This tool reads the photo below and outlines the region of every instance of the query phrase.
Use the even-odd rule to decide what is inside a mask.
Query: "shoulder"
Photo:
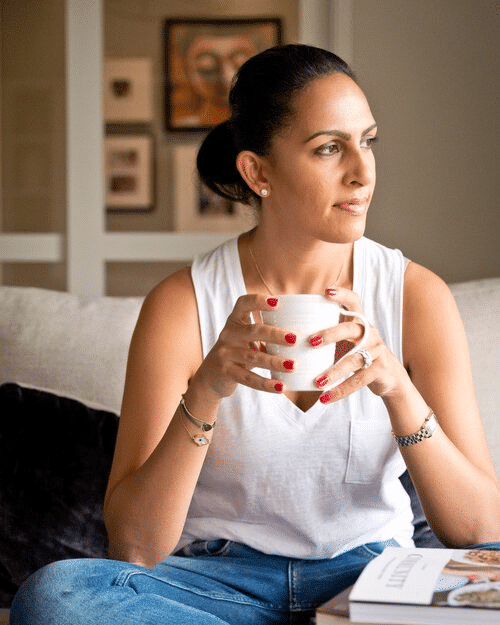
[[[406,270],[404,281],[403,327],[405,363],[424,353],[443,353],[452,346],[461,345],[464,350],[466,341],[464,327],[453,295],[446,282],[430,270],[414,262],[410,262]]]
[[[430,270],[417,263],[410,261],[405,271],[404,284],[404,300],[405,308],[407,313],[417,312],[422,309],[429,308],[433,311],[442,310],[447,307],[456,308],[455,301],[450,289],[444,280]]]
[[[183,353],[187,356],[189,352],[195,355],[195,360],[199,358],[200,349],[198,317],[195,293],[191,278],[191,271],[189,266],[170,275],[155,286],[145,298],[134,333],[131,349],[133,353],[138,348],[143,354],[145,350],[149,355],[157,354],[160,360],[165,356],[174,352]]]
[[[191,278],[191,272],[190,267],[186,267],[171,274],[160,282],[149,292],[144,301],[139,318],[140,321],[146,319],[150,321],[156,318],[158,322],[179,319],[196,312],[196,306],[194,290]]]

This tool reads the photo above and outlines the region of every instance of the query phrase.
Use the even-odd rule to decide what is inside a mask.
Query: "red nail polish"
[[[272,307],[276,307],[278,303],[278,299],[276,298],[269,298],[266,300],[268,305]]]
[[[319,397],[320,402],[324,404],[328,403],[331,399],[331,395],[329,393],[325,393]]]
[[[337,291],[335,288],[327,288],[325,292],[327,296],[328,296],[332,297],[336,295]]]
[[[315,347],[319,345],[323,342],[323,337],[318,335],[318,336],[311,337],[309,340],[311,346]]]
[[[297,339],[296,335],[292,333],[289,333],[284,336],[286,342],[292,345],[296,343],[296,339]]]
[[[277,392],[279,392],[283,391],[283,384],[280,382],[279,382],[275,384],[274,387]]]
[[[328,377],[329,376],[325,375],[320,378],[315,381],[317,382],[315,382],[318,387],[322,387],[326,385],[328,382]]]
[[[294,367],[294,361],[292,360],[284,360],[283,363],[284,368],[288,370],[292,370]]]

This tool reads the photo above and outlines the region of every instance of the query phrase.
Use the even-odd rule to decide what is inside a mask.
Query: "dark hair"
[[[247,186],[236,167],[236,157],[240,151],[249,150],[261,156],[268,155],[272,138],[277,132],[291,123],[293,119],[293,98],[312,80],[327,75],[341,72],[354,79],[353,73],[345,62],[336,55],[320,48],[299,44],[289,44],[268,49],[250,58],[239,69],[229,95],[231,119],[215,127],[207,136],[198,152],[197,167],[201,180],[212,190],[223,197],[248,204],[256,203],[258,196]]]

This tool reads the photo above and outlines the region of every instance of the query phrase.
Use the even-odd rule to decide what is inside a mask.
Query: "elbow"
[[[500,549],[500,517],[488,520],[484,518],[478,519],[471,523],[464,523],[460,532],[457,526],[452,535],[443,533],[436,531],[435,532],[441,542],[448,548],[462,549],[482,546],[495,545],[497,549]]]
[[[153,569],[171,554],[171,552],[167,552],[163,554],[146,549],[142,546],[122,543],[118,544],[115,542],[110,541],[108,549],[108,557],[113,560],[126,562],[147,569]]]

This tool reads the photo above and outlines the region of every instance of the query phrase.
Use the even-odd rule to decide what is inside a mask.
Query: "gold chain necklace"
[[[249,252],[256,270],[261,281],[267,290],[269,294],[274,295],[275,293],[271,290],[269,286],[265,280],[253,252],[251,242],[248,245]],[[334,284],[338,283],[338,281],[347,263],[348,255],[346,258],[340,270],[336,280],[332,283]]]
[[[248,248],[255,267],[261,281],[269,293],[269,294],[274,295],[274,294],[266,282],[260,269],[253,252],[251,244],[249,242]]]

